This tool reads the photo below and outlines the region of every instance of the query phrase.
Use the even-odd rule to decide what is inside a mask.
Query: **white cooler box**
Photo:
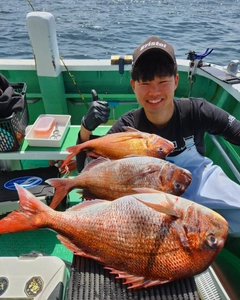
[[[65,298],[69,273],[64,262],[57,257],[51,256],[22,256],[18,257],[0,257],[0,299],[18,299],[25,300],[23,299],[46,300],[60,300]]]

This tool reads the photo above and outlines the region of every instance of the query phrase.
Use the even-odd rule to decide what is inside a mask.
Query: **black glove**
[[[97,101],[92,101],[88,110],[86,114],[82,119],[82,121],[81,123],[87,130],[92,131],[98,127],[101,123],[105,123],[108,121],[110,113],[110,109],[107,102],[99,100],[95,100]]]

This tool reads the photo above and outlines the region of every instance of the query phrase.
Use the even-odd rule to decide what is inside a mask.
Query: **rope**
[[[87,108],[89,107],[86,100],[85,99],[80,90],[76,82],[74,77],[70,72],[67,67],[61,55],[60,58],[65,68],[68,73],[68,74],[72,81],[78,92],[86,107]]]

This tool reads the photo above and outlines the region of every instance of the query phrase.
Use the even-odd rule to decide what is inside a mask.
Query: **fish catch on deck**
[[[112,159],[119,159],[129,155],[143,155],[161,158],[165,158],[174,148],[173,143],[157,135],[148,133],[142,132],[130,127],[125,126],[127,127],[123,127],[126,132],[122,132],[109,134],[100,137],[96,139],[90,140],[80,144],[65,149],[70,153],[62,164],[61,168],[64,168],[75,155],[82,151],[88,151],[88,155],[94,157],[100,156],[105,157]]]
[[[56,188],[53,199],[50,205],[51,208],[55,208],[70,191],[77,188],[83,189],[82,193],[83,197],[92,198],[98,198],[108,200],[113,200],[120,197],[131,194],[133,188],[146,187],[162,191],[179,196],[184,192],[191,182],[192,179],[191,174],[188,170],[184,169],[162,159],[146,156],[131,156],[116,160],[112,160],[102,157],[90,162],[77,177],[69,178],[56,178],[48,179],[46,182]]]
[[[41,228],[48,228],[57,232],[59,240],[76,255],[92,258],[102,263],[114,274],[118,274],[118,278],[123,278],[130,288],[139,288],[162,284],[178,279],[189,277],[202,272],[211,264],[223,247],[228,233],[228,223],[219,214],[201,205],[179,197],[147,189],[142,193],[126,196],[112,201],[96,200],[83,202],[64,212],[60,212],[53,210],[37,199],[27,190],[20,186],[16,185],[20,201],[20,211],[14,211],[0,221],[0,234],[28,230],[33,230]]]

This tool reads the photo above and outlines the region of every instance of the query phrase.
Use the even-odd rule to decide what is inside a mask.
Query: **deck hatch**
[[[109,273],[109,271],[104,269],[102,265],[93,260],[79,256],[74,256],[71,268],[70,280],[68,290],[68,300],[75,300],[79,299],[84,300],[128,300],[143,300],[147,299],[156,300],[168,300],[173,299],[178,300],[182,299],[187,300],[200,300],[197,292],[197,288],[193,277],[172,282],[166,284],[148,288],[135,290],[131,289],[127,289],[127,285],[122,284],[124,281],[120,279],[115,279],[115,275]]]

